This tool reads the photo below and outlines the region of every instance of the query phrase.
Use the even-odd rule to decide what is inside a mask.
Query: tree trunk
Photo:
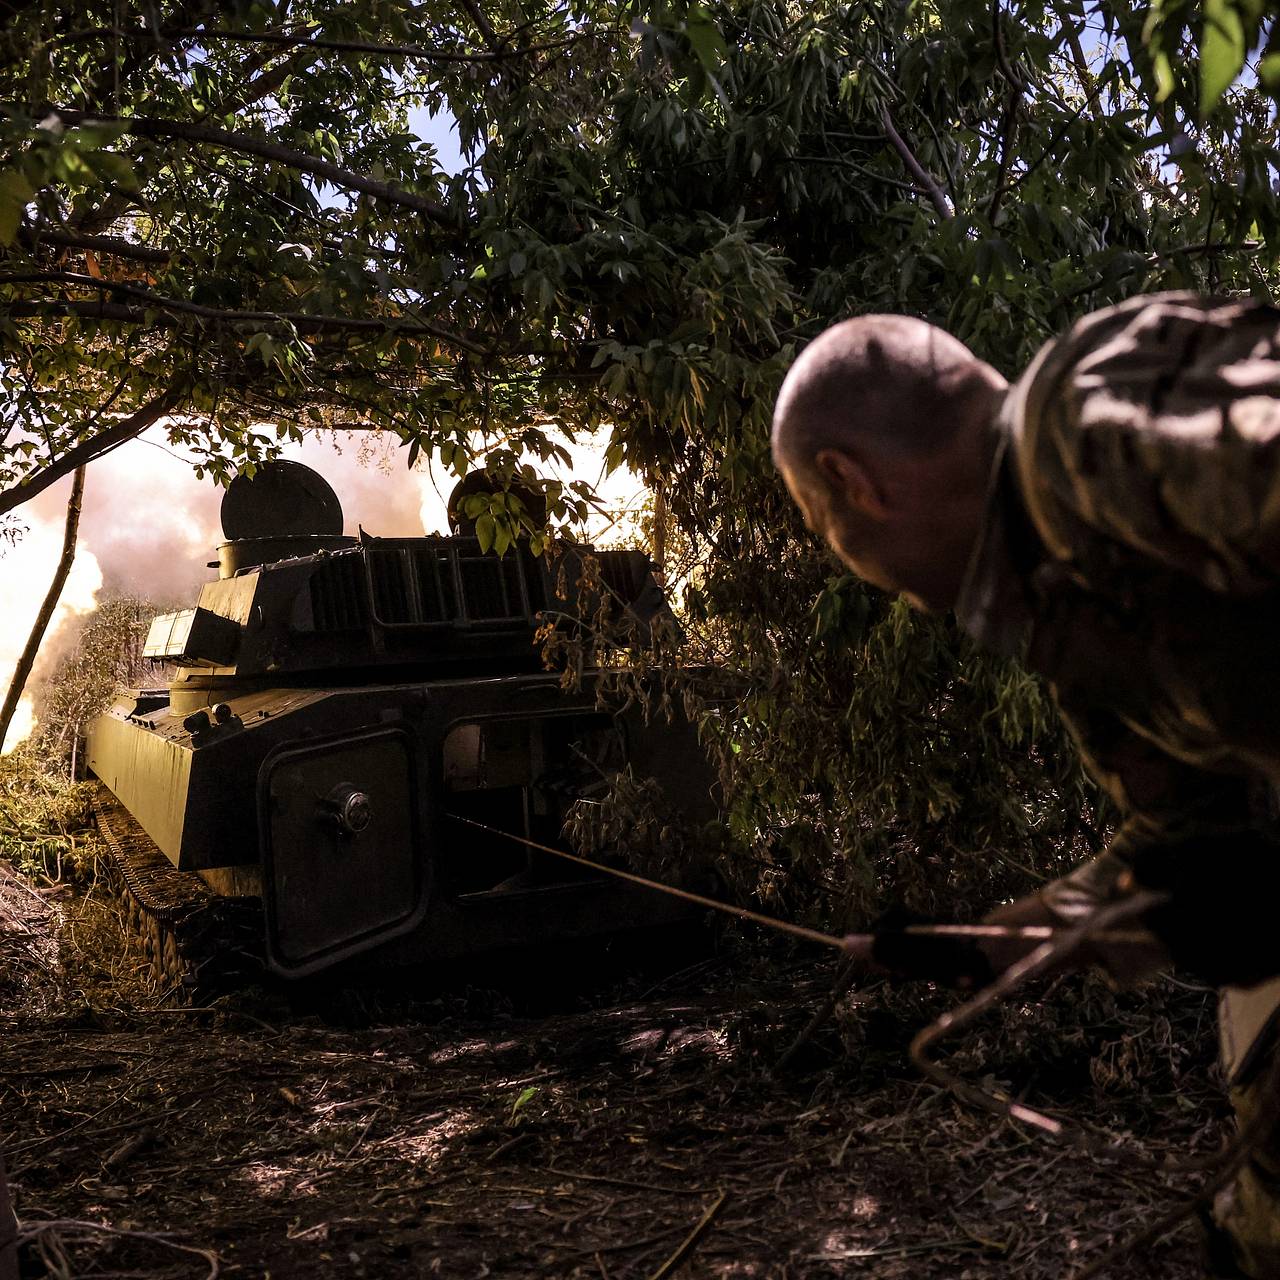
[[[655,488],[653,498],[653,521],[652,558],[658,580],[662,585],[666,584],[667,534],[668,512],[665,491],[660,488]]]
[[[46,630],[60,598],[74,560],[84,485],[85,469],[83,465],[75,470],[70,498],[68,502],[62,553],[52,582],[34,624],[26,645],[15,669],[3,708],[0,712],[0,747],[2,747],[41,645]]]

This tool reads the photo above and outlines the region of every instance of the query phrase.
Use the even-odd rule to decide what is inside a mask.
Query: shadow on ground
[[[1092,982],[1061,983],[1048,997],[1008,1008],[956,1052],[955,1063],[975,1079],[989,1077],[1109,1134],[1117,1156],[1103,1158],[978,1115],[915,1078],[904,1057],[910,1033],[949,1002],[946,994],[856,990],[782,1077],[771,1070],[830,986],[831,965],[824,957],[764,952],[742,943],[669,977],[575,988],[559,968],[555,993],[539,1003],[488,988],[421,1001],[347,990],[329,1007],[242,996],[208,1011],[107,1007],[97,1000],[11,1005],[0,1026],[0,1138],[21,1225],[23,1275],[576,1277],[604,1279],[682,1277],[1061,1277],[1196,1186],[1193,1177],[1138,1171],[1131,1153],[1175,1160],[1212,1151],[1223,1137],[1223,1109],[1208,1070],[1211,1012],[1205,994],[1169,985],[1119,999]],[[1118,1271],[1172,1280],[1199,1275],[1189,1231]],[[539,990],[538,975],[524,971],[522,990]],[[33,942],[36,970],[50,956]]]

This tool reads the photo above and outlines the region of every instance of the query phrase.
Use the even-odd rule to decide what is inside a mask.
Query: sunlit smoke
[[[646,491],[640,479],[625,466],[607,474],[604,459],[605,443],[599,440],[585,439],[565,446],[571,461],[566,465],[552,462],[541,462],[532,456],[524,458],[543,478],[584,481],[591,486],[598,502],[579,536],[598,545],[632,545],[639,540],[640,518],[643,512]],[[416,473],[421,497],[419,517],[425,531],[447,531],[447,499],[458,478],[447,467],[429,464]],[[476,436],[471,445],[478,448],[482,441]]]
[[[76,638],[75,620],[94,608],[99,597],[129,594],[154,603],[158,610],[193,604],[222,536],[219,515],[223,490],[211,481],[196,478],[191,459],[172,449],[161,426],[91,464],[87,472],[77,558],[59,607],[49,627],[29,686],[49,677]],[[444,468],[408,470],[405,449],[373,435],[316,436],[285,449],[285,456],[312,466],[333,486],[341,502],[348,534],[363,529],[379,536],[408,536],[447,531],[446,500],[456,478]],[[69,478],[36,497],[17,512],[28,533],[0,559],[0,677],[5,690],[60,556]],[[636,477],[622,469],[605,478],[602,448],[590,441],[571,447],[571,467],[542,467],[544,475],[586,481],[595,487],[604,508],[589,521],[584,535],[601,546],[634,539],[644,491]],[[34,729],[32,701],[26,697],[5,742],[8,750]]]
[[[196,478],[191,460],[169,448],[163,428],[157,428],[90,465],[86,475],[77,557],[58,609],[46,633],[28,688],[50,675],[76,638],[75,620],[94,608],[99,596],[129,594],[152,602],[160,609],[193,604],[201,583],[213,575],[209,564],[222,537],[219,514],[223,490],[211,481]],[[358,437],[338,440],[320,437],[286,449],[285,455],[313,467],[331,483],[342,504],[348,533],[362,526],[372,534],[409,537],[423,533],[419,512],[422,500],[418,477],[406,468],[403,450],[383,450]],[[60,556],[70,478],[43,492],[17,512],[27,531],[0,559],[0,698],[4,695]],[[35,726],[31,697],[26,696],[5,740],[6,751],[26,738]]]
[[[28,531],[16,545],[6,545],[0,558],[0,645],[0,699],[6,692],[50,584],[62,552],[64,510],[60,519],[43,519],[27,516]],[[45,635],[51,641],[67,621],[94,609],[104,578],[96,556],[81,542],[59,602]],[[23,696],[0,751],[6,753],[32,733],[36,721],[30,693]],[[34,674],[35,679],[48,670],[49,642],[41,648]],[[65,504],[70,480],[55,488]]]

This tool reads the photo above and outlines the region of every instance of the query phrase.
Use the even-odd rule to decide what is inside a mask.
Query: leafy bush
[[[92,833],[91,784],[75,781],[72,774],[85,724],[109,705],[117,688],[155,679],[155,672],[141,658],[141,645],[155,608],[141,599],[122,597],[106,601],[82,620],[49,675],[32,690],[37,710],[37,726],[31,738],[0,759],[0,855],[31,875],[84,884],[95,876],[97,845]]]
[[[65,771],[32,743],[24,743],[0,759],[0,857],[33,878],[87,885],[96,876],[98,847],[92,830],[91,785],[71,781]]]
[[[123,596],[105,601],[82,620],[68,647],[46,680],[34,691],[38,723],[33,748],[51,761],[69,765],[79,738],[89,720],[107,708],[118,689],[158,682],[162,673],[142,658],[142,648],[151,619],[160,610],[144,599]]]

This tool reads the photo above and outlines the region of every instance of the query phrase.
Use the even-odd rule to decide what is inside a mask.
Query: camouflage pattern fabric
[[[1253,1156],[1229,1186],[1216,1197],[1213,1207],[1213,1220],[1228,1239],[1235,1262],[1241,1274],[1254,1280],[1273,1280],[1280,1275],[1280,1142],[1274,1135]],[[1229,1091],[1239,1124],[1248,1124],[1262,1103],[1262,1088],[1266,1078],[1265,1074]]]
[[[1280,953],[1274,898],[1261,903],[1233,873],[1262,864],[1276,832],[1274,789],[1280,782],[1280,311],[1264,304],[1169,294],[1140,298],[1087,317],[1043,350],[1006,397],[986,523],[956,607],[962,625],[982,645],[1021,658],[1046,677],[1088,766],[1118,805],[1124,821],[1096,871],[1079,872],[1045,891],[1046,904],[1071,919],[1094,891],[1105,897],[1116,867],[1156,868],[1164,855],[1183,859],[1179,884],[1213,886],[1237,935],[1219,929],[1213,981],[1245,983],[1277,971]],[[1280,1278],[1280,1135],[1275,1135],[1215,1207],[1246,1276]],[[1254,1112],[1263,1071],[1237,1083],[1232,1096],[1243,1118]]]
[[[1137,299],[1087,317],[1043,351],[1012,392],[1008,409],[1020,486],[1051,558],[1103,573],[1133,556],[1189,576],[1214,592],[1256,594],[1276,585],[1280,559],[1280,311],[1254,302],[1222,302],[1181,293]]]
[[[986,524],[956,608],[962,624],[983,645],[1020,656],[1046,678],[1089,766],[1126,817],[1111,852],[1126,860],[1163,843],[1199,835],[1225,839],[1273,823],[1269,791],[1280,776],[1280,311],[1255,303],[1226,303],[1178,294],[1139,299],[1088,317],[1044,350],[1008,394],[1000,419],[1001,447]]]

